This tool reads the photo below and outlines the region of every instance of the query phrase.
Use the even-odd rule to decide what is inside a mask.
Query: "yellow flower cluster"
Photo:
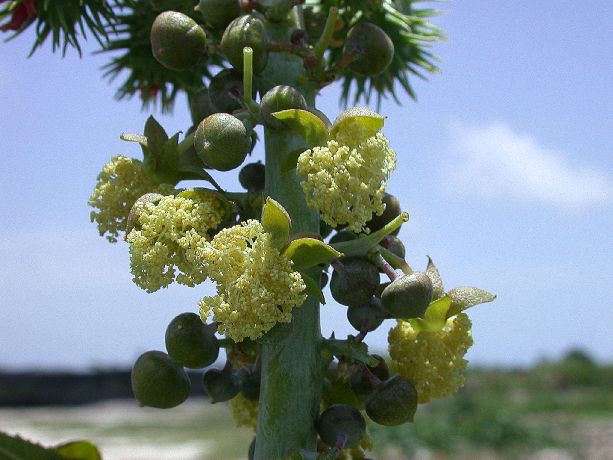
[[[386,182],[396,165],[396,154],[390,147],[388,139],[381,133],[365,138],[359,131],[353,130],[339,132],[335,139],[328,141],[326,146],[318,147],[305,151],[298,157],[297,174],[305,179],[301,184],[308,206],[320,210],[322,220],[334,227],[347,223],[347,229],[356,233],[369,232],[364,224],[372,218],[373,213],[379,215],[384,211],[385,207],[382,201],[385,192]]]
[[[202,247],[201,256],[207,268],[209,276],[217,285],[217,295],[213,297],[205,297],[199,303],[201,316],[204,320],[212,313],[215,321],[220,322],[219,330],[238,343],[246,338],[257,339],[279,322],[287,323],[291,321],[291,311],[302,304],[307,296],[303,292],[306,287],[300,274],[292,270],[292,262],[284,256],[271,244],[271,236],[265,232],[261,223],[255,220],[249,220],[240,225],[221,230],[210,242]]]
[[[463,385],[464,379],[462,372],[466,367],[468,363],[463,357],[473,342],[470,329],[471,323],[466,313],[461,313],[448,319],[444,327],[439,331],[415,331],[408,321],[398,320],[397,326],[391,329],[388,338],[392,369],[411,381],[417,390],[419,403],[426,403],[432,398],[449,397]]]
[[[258,401],[252,401],[247,398],[240,393],[232,399],[230,403],[233,417],[237,426],[243,426],[252,428],[254,431],[256,430],[258,414]]]
[[[125,230],[128,215],[133,205],[138,198],[146,193],[153,192],[163,194],[168,194],[172,192],[173,186],[169,184],[157,184],[146,175],[141,161],[120,155],[112,158],[103,168],[97,178],[96,187],[88,202],[90,206],[95,209],[90,213],[91,222],[96,222],[101,236],[105,236],[111,242],[116,242],[119,234]]]
[[[212,194],[194,191],[185,191],[176,196],[165,196],[156,203],[150,202],[143,205],[139,210],[136,225],[126,238],[130,244],[131,270],[136,284],[148,292],[153,292],[172,283],[175,279],[175,266],[180,272],[176,277],[176,281],[189,286],[193,286],[206,280],[206,269],[202,264],[196,263],[193,255],[195,248],[207,239],[207,231],[218,226],[222,222],[227,210],[226,205]]]
[[[337,460],[362,460],[366,458],[366,451],[372,451],[374,447],[374,443],[372,437],[371,437],[367,427],[364,437],[360,441],[358,446],[354,448],[346,449],[341,450]]]

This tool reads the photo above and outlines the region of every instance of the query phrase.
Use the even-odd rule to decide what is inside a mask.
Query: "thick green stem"
[[[315,424],[319,412],[322,387],[321,335],[319,317],[319,302],[310,295],[302,306],[294,310],[292,323],[277,326],[262,338],[261,365],[261,382],[255,456],[255,460],[274,460],[282,457],[291,449],[316,450],[316,435]],[[266,166],[266,193],[283,205],[292,218],[292,232],[319,232],[319,214],[308,208],[294,170],[287,171],[284,167],[284,159],[295,150],[307,147],[302,140],[283,130],[271,130],[265,129]],[[294,56],[289,56],[284,53],[271,53],[268,65],[261,79],[265,90],[280,84],[290,84],[303,92],[310,105],[314,105],[314,92],[298,84],[298,77],[302,70],[302,62]],[[291,24],[275,23],[269,31],[274,39],[287,39]],[[319,280],[319,271],[310,274]]]

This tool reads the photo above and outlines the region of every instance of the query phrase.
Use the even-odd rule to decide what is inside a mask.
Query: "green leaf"
[[[344,255],[322,241],[314,238],[300,238],[294,240],[289,243],[283,254],[291,260],[294,265],[294,269],[300,271],[328,261],[333,258],[340,257]]]
[[[431,259],[428,255],[428,262],[426,272],[432,283],[433,287],[433,300],[440,299],[444,294],[444,288],[442,279],[438,270]]]
[[[310,147],[324,145],[327,141],[329,137],[327,128],[324,122],[316,115],[308,111],[300,109],[289,109],[273,113],[272,115],[287,125],[292,132],[305,140]]]
[[[308,275],[303,272],[299,272],[306,286],[306,292],[309,294],[314,296],[321,304],[325,304],[325,298],[323,292],[321,288],[321,284],[312,277]]]
[[[53,449],[44,447],[36,443],[24,439],[18,436],[13,436],[0,432],[0,459],[5,460],[26,460],[30,459],[43,460],[64,460],[66,459]]]
[[[67,459],[74,460],[101,460],[102,458],[100,453],[97,447],[88,441],[81,440],[79,441],[69,442],[55,447],[58,453]]]
[[[365,137],[371,137],[381,130],[384,124],[385,118],[371,109],[358,107],[354,107],[345,111],[338,116],[333,125],[330,132],[331,137],[335,138],[338,132],[341,130],[351,129],[351,125],[359,124],[361,128],[365,130]]]
[[[148,144],[151,150],[156,150],[161,149],[168,139],[169,139],[167,134],[161,125],[157,121],[153,116],[149,116],[146,122],[144,129],[144,134],[148,141]]]
[[[371,367],[375,367],[378,363],[376,359],[368,354],[368,346],[363,342],[358,342],[351,338],[343,340],[331,338],[326,340],[325,341],[325,347],[338,359],[345,358],[351,361],[358,361]]]
[[[466,309],[479,304],[491,302],[497,297],[495,295],[475,287],[457,287],[446,293],[451,298],[452,302],[446,317],[454,316]]]
[[[291,226],[291,219],[284,207],[274,199],[267,197],[262,210],[262,216],[261,221],[265,231],[272,235],[273,245],[278,248],[281,248],[285,246],[289,238]]]

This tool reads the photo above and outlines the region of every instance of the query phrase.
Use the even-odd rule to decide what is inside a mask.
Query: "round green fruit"
[[[172,11],[165,11],[157,16],[153,23],[150,36],[153,55],[160,64],[169,69],[179,71],[186,70],[196,65],[204,53],[206,37],[204,30],[192,19],[183,13]]]
[[[385,313],[382,306],[381,300],[374,296],[372,296],[369,302],[357,306],[349,307],[347,311],[347,318],[351,325],[358,331],[372,332],[378,328],[385,318]]]
[[[398,278],[388,285],[382,292],[381,297],[384,306],[390,317],[400,319],[406,319],[422,317],[431,301],[433,293],[433,287],[430,279],[424,272],[417,272],[410,275],[405,275]]]
[[[237,377],[231,372],[227,372],[223,370],[211,369],[204,373],[203,378],[203,387],[211,399],[212,403],[227,401],[235,397],[239,393],[240,389],[239,383]]]
[[[266,28],[264,22],[260,19],[251,15],[244,15],[235,19],[228,25],[223,34],[221,41],[221,50],[233,67],[237,70],[243,71],[243,47],[251,47],[253,51],[253,70],[257,73],[263,70],[266,64],[268,55],[266,50],[267,40]]]
[[[344,48],[344,52],[354,54],[355,58],[349,65],[350,69],[357,74],[368,77],[377,76],[386,70],[392,61],[394,56],[394,44],[388,35],[379,27],[374,24],[366,22],[360,22],[351,28],[348,33]]]
[[[265,127],[271,129],[282,129],[286,128],[285,124],[275,118],[272,114],[279,111],[291,109],[307,109],[307,104],[305,98],[298,90],[290,86],[284,85],[280,85],[274,87],[264,94],[261,101],[260,110],[262,121]]]
[[[379,285],[380,278],[378,268],[373,264],[363,259],[349,259],[343,262],[343,266],[333,271],[330,284],[330,288],[332,296],[339,303],[350,307],[357,306],[370,302],[371,298],[374,294]]]
[[[199,124],[194,137],[194,146],[197,153],[206,166],[221,171],[227,171],[236,168],[242,164],[251,147],[251,137],[242,122],[232,115],[225,113],[216,113],[206,118]]]
[[[406,252],[405,247],[401,240],[397,236],[393,235],[387,235],[380,243],[383,247],[387,249],[395,255],[403,259],[405,258]]]
[[[205,326],[197,314],[188,312],[181,314],[174,318],[168,326],[166,331],[165,338],[166,349],[171,357],[184,366],[190,368],[200,368],[205,367],[211,364],[217,359],[219,352],[219,344],[217,339]]]
[[[365,409],[368,416],[375,422],[382,425],[391,426],[397,425],[412,421],[417,408],[417,391],[411,382],[398,375],[396,375],[378,386],[369,396],[365,404]]]
[[[223,30],[234,19],[239,16],[241,12],[239,0],[200,0],[195,9],[201,13],[206,23],[216,30]]]
[[[349,448],[357,447],[365,433],[366,425],[364,418],[356,408],[347,404],[336,404],[327,408],[320,416],[317,423],[317,430],[320,437],[324,443],[330,447],[336,447],[339,442],[343,445],[338,447]]]
[[[401,206],[399,200],[391,194],[385,193],[381,201],[385,204],[385,211],[380,215],[373,214],[371,220],[365,223],[372,233],[382,228],[402,213]],[[398,229],[391,234],[397,234],[400,229]]]
[[[254,192],[263,190],[265,185],[265,167],[260,161],[255,163],[250,163],[244,166],[239,173],[239,181],[242,187],[251,192]]]
[[[166,354],[160,351],[148,351],[140,356],[134,364],[131,375],[131,384],[134,395],[141,405],[158,408],[172,408],[184,402],[190,394],[190,380],[183,367]]]

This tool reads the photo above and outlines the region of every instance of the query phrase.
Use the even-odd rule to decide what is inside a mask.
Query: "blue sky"
[[[549,1],[498,2],[484,1],[438,3],[444,14],[433,21],[447,31],[448,40],[434,48],[441,59],[442,73],[416,85],[419,103],[384,104],[381,112],[388,117],[384,130],[398,154],[398,168],[389,183],[389,191],[399,197],[412,218],[401,231],[411,265],[424,268],[429,254],[439,267],[447,287],[474,285],[499,294],[496,302],[471,309],[475,344],[468,359],[479,364],[526,365],[544,356],[555,357],[570,347],[581,346],[602,360],[613,360],[611,293],[613,289],[613,51],[609,26],[613,23],[613,5],[608,1],[573,2]],[[107,57],[87,54],[80,60],[73,51],[63,60],[45,48],[26,60],[32,37],[30,33],[0,46],[0,142],[3,151],[0,172],[0,293],[0,367],[21,368],[34,366],[76,368],[98,365],[129,364],[146,349],[162,349],[165,326],[175,314],[196,309],[196,301],[211,290],[210,284],[196,289],[174,287],[149,295],[132,284],[125,244],[111,245],[97,235],[86,204],[101,166],[117,153],[140,157],[139,147],[119,141],[120,132],[140,132],[148,113],[141,112],[139,100],[117,103],[113,98],[115,87],[102,80],[100,69]],[[344,309],[331,301],[322,308],[325,332],[349,333]],[[170,133],[185,129],[189,124],[184,102],[180,100],[173,117],[156,115]],[[338,89],[326,88],[318,104],[331,118],[338,114]],[[375,350],[385,347],[387,328],[382,327],[369,340]],[[231,172],[217,174],[225,187],[239,189]]]

